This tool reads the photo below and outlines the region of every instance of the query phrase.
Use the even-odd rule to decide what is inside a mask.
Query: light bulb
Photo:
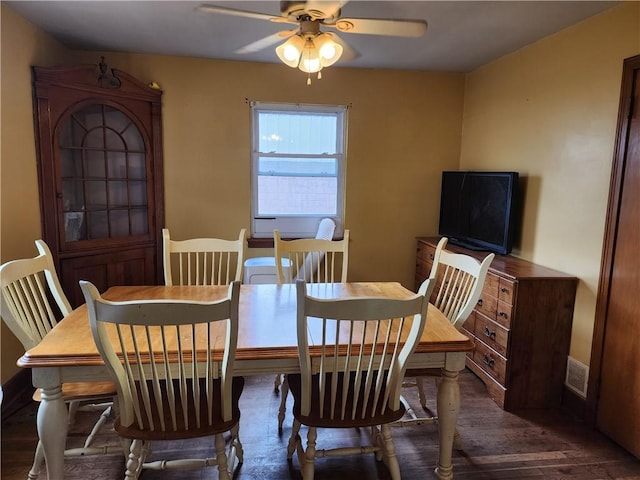
[[[316,48],[318,48],[320,60],[323,67],[329,66],[335,63],[341,56],[343,52],[343,47],[333,39],[336,37],[329,33],[322,33],[316,37],[315,42]]]
[[[334,44],[332,43],[325,43],[320,49],[320,56],[324,59],[330,60],[334,57],[336,53],[336,49]]]
[[[283,56],[289,61],[296,61],[299,57],[300,53],[299,52],[294,46],[290,45],[285,45],[283,51]]]
[[[303,58],[300,63],[300,69],[305,72],[310,73],[318,72],[321,68],[320,63],[320,58],[310,58],[312,59]]]
[[[298,35],[294,35],[285,42],[277,47],[276,46],[275,52],[282,62],[290,67],[294,68],[298,67],[300,57],[304,48],[305,40]]]
[[[314,73],[319,71],[322,67],[320,56],[318,50],[315,45],[312,39],[310,37],[305,43],[298,68],[304,72],[309,73]]]

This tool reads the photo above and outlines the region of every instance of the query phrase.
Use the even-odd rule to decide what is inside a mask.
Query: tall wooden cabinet
[[[574,304],[577,282],[575,277],[507,255],[495,257],[490,267],[481,296],[476,307],[462,328],[463,333],[473,339],[476,345],[475,350],[467,354],[467,366],[484,382],[491,397],[503,408],[510,411],[522,408],[538,408],[560,406],[569,349]],[[418,237],[417,242],[416,271],[416,288],[428,277],[439,237]],[[479,259],[484,258],[488,252],[476,252],[448,244],[447,250],[467,254]]]
[[[43,238],[52,251],[65,293],[74,307],[84,302],[78,283],[82,279],[92,281],[101,292],[113,285],[154,284],[160,282],[162,256],[158,254],[164,217],[162,136],[161,127],[161,91],[149,87],[122,71],[109,69],[103,60],[100,64],[69,67],[33,67],[34,112]]]

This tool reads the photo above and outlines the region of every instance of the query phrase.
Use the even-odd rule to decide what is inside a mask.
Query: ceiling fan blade
[[[332,39],[337,43],[341,45],[343,49],[343,52],[340,58],[339,62],[347,62],[355,59],[359,57],[360,53],[352,47],[340,37],[336,34],[332,34]]]
[[[280,23],[291,23],[288,19],[278,16],[249,11],[242,10],[208,4],[202,4],[197,7],[197,10],[207,13],[214,13],[257,19],[270,21]]]
[[[281,31],[274,34],[268,36],[237,49],[234,53],[240,54],[244,54],[251,53],[264,49],[273,45],[277,43],[283,39],[295,34],[298,30],[292,30],[290,31]]]
[[[341,18],[333,25],[326,26],[333,26],[340,31],[345,33],[368,34],[407,37],[420,37],[427,31],[427,22],[423,20],[378,19],[358,18]]]

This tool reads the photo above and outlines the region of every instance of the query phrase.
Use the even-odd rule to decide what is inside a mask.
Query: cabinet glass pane
[[[85,202],[84,201],[83,182],[79,180],[68,179],[64,179],[62,183],[63,193],[63,207],[64,211],[83,210]]]
[[[135,124],[131,123],[126,130],[123,131],[122,134],[128,150],[139,151],[145,151],[144,142],[140,132]]]
[[[109,216],[111,232],[111,237],[130,236],[129,221],[129,210],[112,210]]]
[[[65,237],[67,242],[76,241],[86,239],[86,226],[84,222],[84,212],[69,212],[64,214],[65,224]]]
[[[102,127],[104,123],[103,118],[103,104],[95,104],[86,107],[79,111],[73,114],[74,118],[81,124],[83,125],[86,130],[90,130],[98,127]]]
[[[127,181],[109,181],[109,207],[117,207],[128,206],[128,202]]]
[[[114,107],[105,106],[105,112],[104,110],[105,120],[105,124],[111,128],[116,132],[120,133],[125,131],[129,126],[132,122],[125,114],[120,111],[113,108]]]
[[[69,149],[64,148],[60,150],[60,155],[62,170],[62,177],[81,177],[82,175],[81,150]]]
[[[148,233],[147,210],[146,209],[135,209],[135,208],[130,211],[131,215],[131,235],[140,235]]]
[[[129,178],[134,179],[142,179],[146,178],[146,158],[145,154],[141,153],[131,153],[128,155],[129,167]]]
[[[105,238],[109,237],[107,215],[107,211],[98,211],[96,212],[87,212],[88,222],[88,239],[96,239]]]
[[[126,154],[123,152],[107,152],[108,175],[110,179],[117,178],[126,178],[127,173],[126,158]]]
[[[143,206],[147,204],[146,189],[146,182],[142,181],[131,181],[129,183],[130,191],[129,189],[130,201],[131,206]]]
[[[88,209],[105,208],[107,204],[106,186],[106,182],[102,181],[88,181],[85,183],[86,191],[86,208]]]
[[[85,158],[84,156],[85,162],[84,173],[85,177],[96,178],[105,178],[105,164],[104,151],[85,150],[84,152]]]
[[[86,135],[83,140],[82,146],[86,148],[93,148],[100,149],[104,148],[104,130],[101,128],[95,129],[89,131]]]
[[[73,136],[73,126],[74,124],[73,119],[65,122],[59,134],[59,144],[61,148],[68,147],[74,145]]]
[[[105,128],[104,133],[105,131],[105,140],[106,146],[105,144],[106,149],[113,150],[125,150],[126,148],[123,140],[119,134],[113,130],[109,128]]]

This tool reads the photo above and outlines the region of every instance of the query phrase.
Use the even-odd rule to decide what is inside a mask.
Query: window
[[[260,238],[273,237],[273,229],[278,229],[283,237],[295,238],[314,237],[320,220],[328,216],[336,221],[336,234],[341,235],[343,229],[346,126],[346,107],[290,104],[271,104],[254,102],[252,106],[252,236]]]

